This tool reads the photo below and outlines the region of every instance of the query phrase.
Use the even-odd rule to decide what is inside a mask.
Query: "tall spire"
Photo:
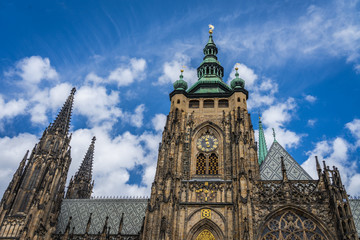
[[[96,137],[94,136],[85,156],[78,171],[75,175],[75,179],[78,178],[80,178],[85,181],[90,182],[91,182],[92,178],[92,170],[94,154],[94,147],[96,139]]]
[[[259,156],[258,160],[260,166],[263,161],[264,161],[267,154],[267,148],[264,133],[261,120],[261,118],[259,115],[259,149],[258,154],[259,152]]]
[[[73,88],[69,96],[63,106],[57,117],[54,122],[50,125],[49,130],[54,132],[57,131],[60,133],[67,134],[69,130],[71,117],[73,103],[74,97],[76,90],[77,89]]]

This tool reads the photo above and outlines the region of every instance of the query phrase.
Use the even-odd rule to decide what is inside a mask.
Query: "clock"
[[[197,141],[197,148],[202,151],[207,152],[209,152],[215,150],[218,146],[218,140],[215,136],[208,134],[201,136]]]

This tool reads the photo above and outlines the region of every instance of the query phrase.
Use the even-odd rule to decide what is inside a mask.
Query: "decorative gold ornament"
[[[197,237],[196,240],[215,240],[215,239],[214,235],[208,230],[207,229],[203,230]]]
[[[207,218],[205,219],[211,219],[211,210],[209,209],[202,209],[201,212],[201,219]]]
[[[210,24],[208,25],[209,27],[209,34],[212,34],[213,32],[214,26]]]

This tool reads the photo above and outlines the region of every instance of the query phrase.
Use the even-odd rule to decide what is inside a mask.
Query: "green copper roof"
[[[180,79],[174,82],[173,87],[174,85],[174,90],[186,90],[188,87],[187,82],[183,80],[183,73],[182,75],[183,70],[181,70],[181,75],[179,77]]]
[[[259,156],[258,161],[260,166],[263,161],[264,161],[267,154],[267,148],[264,133],[261,120],[259,116],[259,148],[258,152]]]
[[[245,81],[243,79],[239,78],[238,68],[234,68],[236,69],[235,77],[236,78],[232,80],[231,83],[231,87],[232,89],[239,88],[244,88],[245,86]]]

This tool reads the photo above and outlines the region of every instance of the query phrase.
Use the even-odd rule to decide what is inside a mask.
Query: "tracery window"
[[[202,153],[200,153],[197,158],[196,167],[196,174],[201,175],[207,175],[205,174],[212,175],[217,175],[218,173],[218,167],[219,163],[218,162],[218,158],[216,154],[214,153],[213,153],[208,157],[204,157],[206,156]]]
[[[319,228],[313,221],[303,216],[297,214],[290,210],[268,221],[265,225],[265,229],[262,233],[261,240],[276,240],[280,239],[289,240],[325,240],[327,239],[323,232]]]

